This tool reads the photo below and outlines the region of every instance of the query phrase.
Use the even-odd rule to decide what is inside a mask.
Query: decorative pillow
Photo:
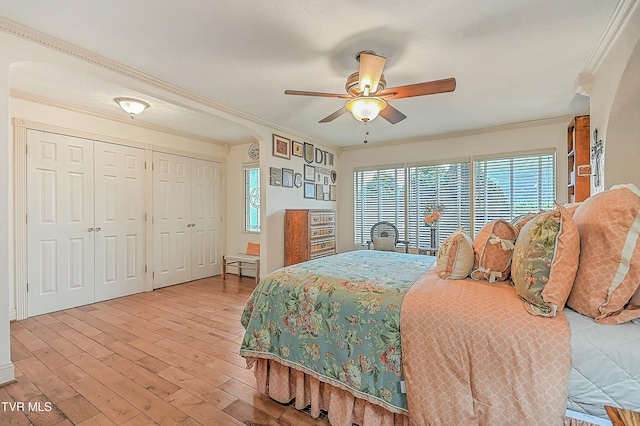
[[[638,306],[640,306],[640,287],[638,287],[638,288],[630,300],[630,304]]]
[[[473,243],[471,239],[464,230],[460,229],[444,240],[437,253],[436,267],[438,275],[443,279],[457,280],[466,278],[470,273],[474,263],[474,252]]]
[[[518,232],[518,233],[521,232],[522,228],[532,219],[542,213],[544,213],[544,209],[539,212],[532,212],[520,215],[514,218],[511,222]]]
[[[245,254],[251,255],[255,255],[259,256],[260,254],[260,244],[258,243],[253,243],[249,242],[247,245],[246,253]]]
[[[474,241],[475,260],[471,277],[478,280],[485,279],[491,282],[507,280],[509,275],[514,243],[517,237],[518,232],[514,226],[505,220],[497,219],[486,224],[479,232]]]
[[[638,241],[640,232],[640,191],[633,185],[616,185],[609,190],[591,196],[580,205],[575,212],[573,218],[579,230],[581,245],[579,266],[572,291],[567,303],[569,307],[604,324],[617,324],[640,318],[640,309],[636,306],[627,304],[640,286],[640,241]]]
[[[374,236],[373,239],[374,248],[377,250],[388,251],[396,251],[396,246],[395,242],[393,238],[383,237]]]
[[[574,202],[576,203],[572,203],[564,204],[564,206],[570,215],[572,218],[573,216],[573,215],[577,209],[581,204],[581,202]]]
[[[569,213],[564,207],[558,207],[560,209],[540,214],[528,222],[522,229],[516,242],[511,269],[511,278],[514,283],[518,296],[526,302],[525,306],[532,315],[555,316],[557,311],[563,309],[572,287],[578,266],[580,250],[580,240],[578,230]]]

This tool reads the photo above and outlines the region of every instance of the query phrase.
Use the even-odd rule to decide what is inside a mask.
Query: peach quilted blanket
[[[410,289],[402,305],[401,320],[403,355],[409,412],[412,425],[563,425],[566,407],[568,375],[571,367],[569,324],[561,311],[556,318],[536,317],[528,314],[513,288],[506,284],[470,280],[441,280],[432,267]]]

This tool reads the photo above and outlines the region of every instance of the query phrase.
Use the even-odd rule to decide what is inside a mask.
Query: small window
[[[244,166],[245,182],[245,217],[244,230],[248,232],[260,232],[260,169],[258,164],[249,164]]]

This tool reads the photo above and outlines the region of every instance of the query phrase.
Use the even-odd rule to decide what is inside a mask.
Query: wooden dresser
[[[285,212],[285,266],[286,266],[321,257],[333,255],[336,253],[335,226],[336,212],[334,210],[296,209],[287,209]]]

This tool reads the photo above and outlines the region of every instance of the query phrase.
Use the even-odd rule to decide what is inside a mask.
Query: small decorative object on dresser
[[[335,210],[286,209],[285,212],[285,266],[287,266],[309,260],[336,254],[335,233]]]

